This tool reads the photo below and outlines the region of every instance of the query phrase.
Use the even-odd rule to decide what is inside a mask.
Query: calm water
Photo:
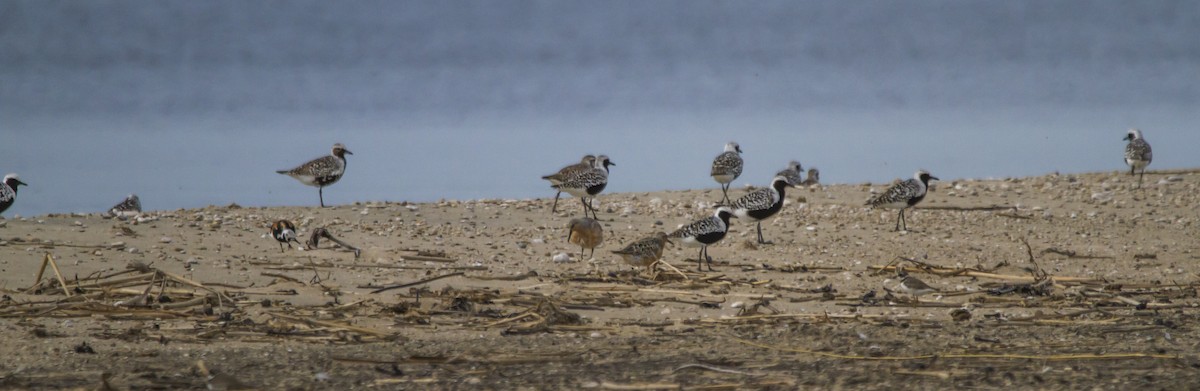
[[[324,154],[335,141],[351,148],[347,177],[326,191],[327,202],[546,197],[554,194],[540,178],[586,153],[608,153],[614,162],[609,192],[716,187],[707,174],[709,163],[727,140],[737,140],[745,150],[746,172],[735,184],[764,183],[791,158],[821,169],[824,182],[886,181],[925,167],[944,179],[1014,176],[1123,169],[1121,140],[1127,127],[1140,127],[1155,148],[1154,168],[1194,167],[1200,120],[1200,2],[693,2],[278,2],[0,1],[0,171],[20,173],[29,186],[5,215],[104,210],[130,192],[139,194],[146,209],[170,209],[236,202],[245,205],[316,205],[316,190],[274,172]]]

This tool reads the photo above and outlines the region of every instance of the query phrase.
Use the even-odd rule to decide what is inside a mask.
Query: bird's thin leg
[[[697,270],[702,272],[703,271],[704,251],[705,247],[701,247],[701,249],[697,259],[698,263],[698,267]]]
[[[714,271],[711,264],[712,264],[712,260],[711,256],[707,253],[707,246],[704,246],[703,250],[704,252],[705,257],[708,269],[708,271]]]
[[[772,244],[771,242],[765,241],[763,236],[762,234],[761,225],[761,221],[757,222],[757,229],[758,243],[761,244]]]
[[[319,190],[320,204],[322,208],[326,206],[324,204],[323,201],[323,187],[319,187]]]
[[[561,191],[557,191],[556,194],[552,208],[552,213],[555,213],[558,200],[559,200],[561,193]]]
[[[280,243],[281,251],[281,253],[285,252],[284,248],[283,243]]]
[[[727,205],[729,202],[729,198],[727,193],[729,186],[729,184],[723,184],[722,187],[723,194],[723,198],[721,204],[722,205]]]
[[[1140,173],[1139,176],[1138,188],[1140,189],[1142,186],[1142,181],[1144,176],[1145,170],[1145,168],[1143,168]]]

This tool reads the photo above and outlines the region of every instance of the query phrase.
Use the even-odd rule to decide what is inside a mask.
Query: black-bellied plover
[[[611,251],[615,254],[620,255],[625,262],[633,266],[642,267],[646,267],[649,273],[652,269],[654,263],[661,259],[663,251],[667,243],[672,243],[669,239],[667,234],[663,232],[657,232],[654,235],[640,239],[631,243],[619,250]]]
[[[819,184],[819,172],[817,168],[813,167],[807,171],[807,178],[803,181],[803,185],[808,186],[815,185]]]
[[[1152,153],[1151,146],[1145,141],[1140,130],[1136,129],[1129,129],[1127,135],[1124,139],[1129,141],[1125,149],[1125,162],[1131,167],[1130,174],[1131,175],[1140,170],[1138,185],[1138,189],[1142,186],[1142,181],[1146,167],[1152,162]]]
[[[142,209],[139,197],[134,194],[130,194],[120,203],[114,206],[107,211],[108,215],[116,218],[123,219],[134,217],[141,213]]]
[[[0,183],[0,213],[4,212],[15,203],[16,198],[19,186],[23,185],[28,186],[28,185],[20,180],[18,175],[14,173],[10,173],[5,176],[2,183]]]
[[[743,170],[743,160],[740,155],[742,152],[738,143],[734,142],[730,142],[725,145],[724,152],[717,156],[713,161],[710,174],[715,181],[721,184],[723,193],[722,205],[729,202],[729,198],[727,193],[731,183],[740,176]]]
[[[271,227],[271,233],[273,238],[279,242],[280,242],[281,252],[284,252],[284,245],[285,243],[290,250],[291,247],[289,242],[296,242],[298,246],[302,248],[303,246],[298,240],[295,226],[289,220],[277,220]]]
[[[678,238],[682,244],[688,247],[700,247],[700,252],[698,258],[698,270],[702,270],[703,263],[707,261],[708,269],[712,271],[711,258],[707,253],[707,246],[717,243],[725,237],[729,227],[729,219],[735,216],[731,208],[722,206],[717,208],[711,216],[693,222],[678,229],[669,235],[670,238]]]
[[[568,225],[568,242],[581,246],[580,259],[583,259],[583,254],[585,249],[591,249],[594,258],[594,250],[603,240],[603,227],[597,220],[587,217],[571,219]]]
[[[288,175],[307,185],[318,187],[321,207],[325,206],[323,202],[323,187],[336,183],[343,176],[346,166],[345,154],[354,154],[345,148],[343,144],[337,143],[333,145],[331,155],[314,159],[290,170],[278,170],[277,173]]]
[[[912,179],[905,180],[892,186],[882,193],[868,200],[865,205],[876,208],[900,209],[896,225],[896,231],[901,231],[902,226],[907,230],[904,214],[904,210],[917,204],[923,200],[927,193],[929,180],[939,180],[924,170],[918,170]]]
[[[788,184],[794,186],[798,186],[804,183],[803,175],[804,171],[800,163],[794,160],[789,162],[786,168],[777,172],[775,176],[782,176],[788,180]]]
[[[594,164],[596,156],[589,154],[583,157],[579,163],[573,164],[562,168],[554,174],[543,176],[542,179],[548,180],[552,186],[559,185],[570,178],[580,173],[594,168]],[[557,190],[552,209],[552,213],[556,212],[556,207],[562,191]]]
[[[604,190],[607,184],[608,174],[608,167],[615,165],[606,155],[600,155],[595,160],[592,169],[581,172],[569,178],[566,178],[561,184],[551,186],[555,189],[566,192],[580,199],[584,207],[585,215],[590,211],[593,217],[598,218],[595,210],[591,205],[590,198],[594,197]]]
[[[761,228],[761,222],[774,216],[782,209],[784,201],[786,187],[792,185],[787,177],[780,175],[775,177],[769,187],[757,189],[733,201],[731,207],[738,218],[745,219],[756,222],[757,226],[757,240],[759,244],[771,244],[763,239]]]

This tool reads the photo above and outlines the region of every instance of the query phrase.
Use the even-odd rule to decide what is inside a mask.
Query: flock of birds
[[[804,179],[801,164],[793,161],[775,175],[769,186],[752,191],[736,199],[729,199],[728,188],[743,172],[742,148],[735,142],[729,142],[712,163],[710,175],[722,188],[722,198],[712,215],[681,226],[671,233],[659,232],[631,243],[613,252],[632,265],[650,268],[661,259],[664,247],[676,240],[684,246],[699,248],[698,269],[702,270],[705,263],[712,270],[712,259],[707,253],[707,247],[722,240],[728,231],[731,217],[756,223],[758,244],[771,244],[763,238],[761,223],[775,216],[782,208],[786,188],[819,183],[819,171],[811,168]],[[568,223],[568,241],[581,246],[581,251],[591,248],[593,256],[603,237],[603,230],[591,201],[604,190],[608,183],[609,167],[617,165],[606,155],[586,155],[577,163],[564,167],[554,174],[543,176],[557,192],[551,213],[556,212],[558,199],[565,192],[581,200],[585,217],[573,219]],[[330,155],[317,158],[291,169],[276,172],[291,177],[306,185],[318,187],[320,206],[324,207],[323,188],[339,181],[346,170],[346,155],[353,154],[341,142],[333,145]],[[865,206],[899,210],[895,227],[896,231],[907,230],[904,211],[922,201],[927,193],[929,181],[939,179],[920,169],[912,178],[898,183],[868,200]],[[1130,175],[1138,174],[1138,189],[1152,158],[1152,150],[1139,129],[1130,129],[1126,136],[1125,162],[1130,168]],[[15,203],[19,187],[28,185],[15,174],[7,174],[0,185],[0,214]],[[141,213],[141,203],[136,195],[130,194],[125,200],[111,208],[106,214],[118,218],[129,218]],[[271,235],[282,246],[297,242],[295,225],[281,219],[271,226]]]

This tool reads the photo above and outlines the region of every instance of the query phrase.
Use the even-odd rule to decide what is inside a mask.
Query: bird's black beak
[[[18,185],[29,186],[28,184],[23,182],[19,180],[16,180],[16,184]]]
[[[940,182],[940,179],[936,177],[932,176],[930,176],[930,179],[933,180],[939,180]]]
[[[348,154],[353,155],[353,151],[352,153],[351,151],[347,149],[343,149],[344,153]]]

